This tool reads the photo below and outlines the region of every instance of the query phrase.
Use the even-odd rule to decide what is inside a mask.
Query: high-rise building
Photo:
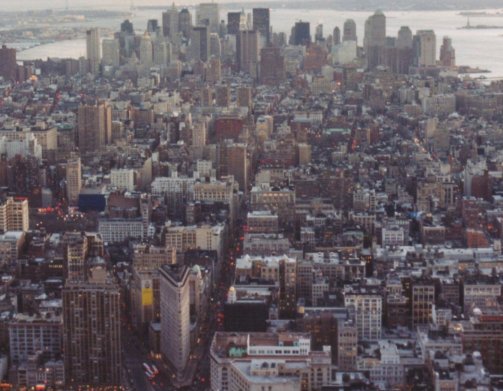
[[[323,24],[318,24],[315,29],[315,42],[319,42],[323,41]]]
[[[235,143],[227,139],[221,146],[220,161],[220,166],[224,166],[222,171],[224,175],[233,175],[235,180],[238,182],[240,190],[246,192],[248,189],[248,177],[249,165],[247,153],[247,145],[242,143]]]
[[[21,231],[25,232],[29,230],[29,207],[27,198],[17,197],[8,197],[0,202],[0,231],[6,232],[7,231]]]
[[[172,265],[164,265],[159,269],[160,273],[160,304],[161,326],[161,351],[164,356],[177,371],[178,376],[181,375],[188,361],[190,352],[190,289],[189,278],[190,270],[186,265],[174,264]]]
[[[374,341],[381,338],[382,318],[382,297],[376,289],[352,287],[346,287],[344,293],[344,305],[348,308],[356,326],[359,340]]]
[[[443,42],[440,49],[440,64],[443,66],[447,67],[451,67],[455,66],[455,50],[452,45],[452,39],[448,37],[444,37]]]
[[[261,84],[272,85],[277,85],[281,83],[285,80],[285,67],[284,58],[281,54],[280,48],[276,47],[266,47],[261,50],[260,67],[260,80]]]
[[[162,13],[162,29],[164,38],[168,36],[173,43],[178,35],[179,29],[179,16],[178,11],[174,3],[173,3],[171,8],[166,11]]]
[[[152,35],[156,35],[160,29],[159,24],[157,19],[149,19],[147,22],[147,32]]]
[[[178,26],[179,31],[183,36],[184,38],[189,39],[191,35],[193,22],[192,24],[192,15],[188,9],[184,8],[180,11],[179,15],[179,19]]]
[[[341,33],[339,27],[336,26],[333,31],[333,45],[339,45],[341,42]]]
[[[222,52],[220,39],[219,35],[215,33],[211,33],[210,36],[210,48],[209,52],[210,56],[212,56],[216,58],[220,58],[221,56],[221,52]]]
[[[250,74],[253,77],[257,77],[258,67],[259,44],[258,39],[258,32],[254,30],[244,30],[240,31],[237,37],[237,62],[239,70],[242,72]]]
[[[292,32],[291,43],[294,45],[308,45],[311,41],[310,26],[309,22],[300,21],[295,23]]]
[[[66,169],[66,186],[67,198],[69,205],[75,206],[78,202],[79,194],[81,190],[82,186],[81,171],[81,160],[79,156],[71,154],[73,155],[67,160]]]
[[[384,50],[386,43],[386,19],[384,14],[378,10],[365,21],[364,43],[365,55],[366,53],[367,68],[371,70],[380,65],[384,65],[385,61],[385,50]]]
[[[212,57],[208,62],[208,64],[206,72],[206,81],[210,83],[217,83],[221,78],[221,62],[220,58],[218,58]]]
[[[252,88],[247,86],[239,86],[237,90],[237,106],[240,107],[246,107],[251,108],[253,103],[252,98]]]
[[[140,41],[139,49],[140,51],[140,63],[145,66],[148,67],[152,66],[153,62],[153,45],[152,40],[150,36],[147,32],[145,32]]]
[[[409,72],[409,68],[413,65],[413,37],[412,32],[408,26],[402,26],[399,31],[395,44],[394,48],[393,48],[396,54],[394,60],[387,58],[387,61],[390,66],[391,70],[397,73],[403,74],[407,74]],[[390,64],[391,61],[394,63]]]
[[[220,23],[219,14],[219,7],[218,3],[202,3],[197,6],[196,11],[196,24],[206,26],[208,27],[210,33],[219,33],[219,21]]]
[[[63,338],[64,350],[65,378],[68,385],[116,386],[121,386],[121,331],[120,308],[120,291],[117,285],[103,276],[104,270],[96,270],[97,275],[92,277],[86,282],[68,282],[63,291]]]
[[[101,55],[101,51],[100,34],[98,28],[94,28],[86,31],[86,40],[87,58],[89,65],[89,69],[92,74],[98,74],[100,70]]]
[[[111,106],[106,103],[99,103],[95,105],[87,105],[87,104],[79,106],[77,119],[78,123],[78,144],[81,152],[93,152],[103,147],[111,141],[112,118],[112,113]]]
[[[209,57],[210,39],[208,27],[204,26],[196,26],[192,28],[191,47],[192,59],[195,61],[207,61]]]
[[[216,86],[215,90],[216,104],[219,107],[228,107],[230,104],[230,98],[231,100],[230,91],[230,87],[226,84],[223,84]]]
[[[436,38],[435,34],[433,30],[418,30],[414,39],[414,45],[415,65],[422,67],[434,66],[436,63]]]
[[[356,24],[354,20],[352,19],[348,19],[344,22],[343,29],[343,35],[342,40],[345,41],[353,41],[357,42]]]
[[[161,37],[155,40],[153,46],[153,64],[159,66],[164,67],[168,66],[171,62],[172,54],[172,44]]]
[[[227,34],[233,35],[237,35],[239,32],[241,24],[241,20],[243,16],[243,13],[239,11],[240,12],[228,12],[227,17]]]
[[[16,71],[17,67],[16,58],[16,50],[12,48],[7,48],[4,44],[0,49],[0,76],[7,80],[16,80]]]
[[[260,35],[265,38],[265,43],[268,44],[270,43],[270,8],[253,8],[253,30],[258,31]]]
[[[120,64],[120,45],[118,39],[104,39],[102,42],[102,54],[103,52],[102,60],[103,64],[109,66],[118,67]]]

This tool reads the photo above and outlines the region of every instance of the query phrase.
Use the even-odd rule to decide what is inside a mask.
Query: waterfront
[[[486,69],[492,71],[488,78],[503,77],[503,51],[499,49],[503,43],[503,38],[500,30],[482,29],[458,29],[466,23],[466,17],[460,15],[458,11],[386,11],[387,21],[387,36],[396,36],[400,26],[407,25],[414,31],[422,29],[434,29],[437,37],[437,52],[440,46],[442,37],[447,36],[451,37],[456,51],[456,58],[457,64]],[[313,35],[316,24],[323,23],[325,36],[329,35],[335,26],[342,27],[344,20],[350,18],[354,19],[357,25],[359,45],[363,42],[364,21],[372,13],[365,11],[310,10],[271,9],[271,22],[275,31],[289,33],[292,25],[299,20],[298,16],[302,14],[302,19],[311,23],[311,31]],[[83,38],[69,41],[62,41],[43,45],[20,52],[18,56],[19,60],[43,59],[50,57],[69,57],[76,58],[85,55],[85,42]],[[148,19],[155,18],[161,20],[161,11],[153,10],[135,10],[132,19],[136,29],[140,32],[145,28]],[[101,20],[98,27],[115,27],[119,30],[120,19]],[[475,25],[485,23],[486,19],[482,17],[470,17],[470,24]],[[222,6],[221,18],[230,10]],[[495,17],[490,20],[499,19]]]

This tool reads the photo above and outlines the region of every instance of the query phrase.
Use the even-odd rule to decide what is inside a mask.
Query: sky
[[[165,5],[167,6],[172,4],[172,0],[73,0],[68,0],[69,8],[83,9],[86,8],[113,9],[124,9],[129,8],[131,1],[133,1],[135,6],[142,5]],[[65,8],[66,0],[20,0],[16,1],[6,0],[0,0],[0,10],[7,11],[24,11],[32,9],[50,9]],[[195,5],[204,1],[202,0],[183,0],[174,2],[178,5]],[[234,2],[236,0],[219,0],[218,3]],[[240,2],[248,2],[252,4],[256,1],[252,0],[240,0]],[[212,0],[204,0],[209,2]]]

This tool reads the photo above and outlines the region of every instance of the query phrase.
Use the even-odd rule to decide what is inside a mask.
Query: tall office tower
[[[101,56],[100,49],[101,45],[100,40],[99,28],[94,28],[86,31],[86,39],[87,59],[89,63],[89,69],[92,74],[98,74],[100,69]]]
[[[188,9],[184,8],[180,11],[178,21],[178,27],[179,31],[183,36],[184,38],[189,39],[191,35],[192,29],[192,15]]]
[[[440,64],[443,66],[447,67],[451,67],[455,66],[455,50],[452,45],[452,39],[448,37],[444,37],[443,42],[440,49]]]
[[[253,103],[252,96],[252,88],[247,86],[239,86],[237,90],[237,106],[240,107],[247,107],[251,109]]]
[[[117,67],[120,65],[120,45],[118,39],[104,39],[102,42],[102,51],[103,55],[102,58],[103,65]]]
[[[236,50],[237,48],[237,62],[239,71],[250,74],[252,77],[257,78],[258,56],[259,45],[258,40],[258,32],[253,30],[243,30],[245,31],[240,31],[237,37]]]
[[[427,324],[431,323],[432,319],[432,313],[433,307],[435,303],[435,286],[427,284],[414,284],[412,288],[412,325],[414,328],[418,325]]]
[[[378,10],[365,21],[364,42],[364,47],[366,55],[367,69],[371,70],[376,68],[376,67],[385,63],[384,56],[385,52],[384,48],[386,44],[386,19],[384,14]]]
[[[21,231],[25,232],[29,230],[29,207],[27,198],[15,197],[8,197],[0,201],[0,231],[6,232],[7,231]]]
[[[159,28],[158,20],[156,19],[149,19],[147,22],[147,32],[152,35],[154,36],[155,35],[158,33],[160,26]]]
[[[421,67],[425,67],[432,66],[436,65],[436,38],[435,34],[433,30],[418,30],[414,39],[414,45],[415,65]]]
[[[270,29],[271,31],[270,22],[270,8],[253,8],[253,30],[258,31],[261,36],[265,38],[266,46],[271,42],[270,35]]]
[[[339,27],[336,26],[333,31],[333,44],[335,45],[339,45],[341,42],[341,33]]]
[[[241,19],[243,14],[242,12],[228,12],[227,17],[227,34],[232,35],[237,35],[239,32],[241,23]]]
[[[319,42],[323,41],[323,24],[318,24],[315,29],[315,42]]]
[[[145,32],[140,41],[139,49],[140,53],[140,64],[141,64],[148,67],[152,66],[153,62],[153,47],[152,40],[150,36],[147,32]]]
[[[170,64],[172,56],[172,46],[170,42],[167,42],[164,38],[160,37],[154,41],[154,46],[153,59],[153,63],[158,66],[167,66]]]
[[[208,64],[206,72],[206,81],[210,83],[217,83],[221,78],[221,62],[220,58],[218,58],[212,57],[208,62]]]
[[[81,161],[79,156],[73,153],[67,161],[66,168],[66,186],[67,198],[69,205],[75,206],[78,202],[79,194],[81,190],[82,186],[81,173]]]
[[[173,3],[171,8],[166,11],[162,13],[162,29],[164,37],[169,37],[173,43],[178,34],[179,28],[179,16],[178,11],[174,3]]]
[[[126,20],[121,24],[120,33],[118,34],[120,47],[120,55],[126,58],[130,58],[134,47],[134,39],[135,37],[133,24],[128,20]]]
[[[132,22],[128,21],[130,20],[126,20],[120,24],[120,31],[121,33],[134,34],[134,28]]]
[[[121,331],[120,308],[120,290],[114,282],[106,278],[105,270],[96,270],[87,282],[68,282],[62,292],[63,306],[63,335],[65,378],[68,386],[76,386],[87,385],[105,387],[121,386]]]
[[[382,297],[376,289],[353,287],[346,287],[344,293],[344,299],[345,307],[348,308],[354,319],[358,334],[358,340],[374,341],[381,338],[382,320]]]
[[[342,40],[345,41],[353,41],[357,42],[356,24],[354,20],[352,19],[348,19],[344,22],[343,29],[343,35]]]
[[[292,34],[290,38],[291,44],[296,45],[306,45],[311,42],[310,27],[310,23],[308,22],[298,21],[300,22],[296,22],[292,29]]]
[[[225,164],[225,175],[233,175],[235,180],[238,182],[240,190],[247,193],[248,187],[248,181],[249,163],[247,153],[247,145],[243,143],[235,143],[227,139],[222,145],[220,158],[221,162]]]
[[[221,56],[221,44],[219,35],[215,33],[211,33],[210,36],[210,53],[209,51],[210,56],[215,56],[213,57],[220,58]]]
[[[413,53],[412,49],[413,45],[413,37],[412,32],[408,26],[402,26],[398,32],[398,36],[396,42],[396,53],[397,51],[396,60],[396,72],[402,74],[407,74],[411,65],[413,64]]]
[[[207,61],[209,56],[210,39],[208,29],[208,27],[204,26],[196,26],[192,28],[191,46],[191,50],[192,60],[197,61]]]
[[[281,51],[279,47],[266,47],[261,50],[260,67],[260,80],[261,84],[272,85],[277,85],[281,83],[285,80],[285,67],[284,58],[281,54]]]
[[[159,269],[160,273],[160,303],[161,325],[161,351],[164,356],[177,371],[178,376],[181,376],[189,358],[190,348],[190,289],[189,278],[190,270],[187,266],[178,264],[164,265]]]
[[[220,21],[219,16],[219,7],[218,3],[202,3],[197,6],[196,11],[196,24],[206,26],[208,27],[210,33],[219,33],[219,25]]]
[[[82,153],[89,152],[94,152],[111,142],[112,118],[112,111],[110,105],[102,102],[95,105],[80,105],[78,111],[77,125],[78,129],[78,142],[79,148]]]
[[[228,107],[230,104],[230,88],[227,84],[224,84],[216,86],[215,97],[216,95],[216,105],[219,107]]]
[[[0,50],[0,76],[9,81],[11,80],[15,80],[16,78],[17,63],[16,62],[16,49],[8,48],[3,44]]]

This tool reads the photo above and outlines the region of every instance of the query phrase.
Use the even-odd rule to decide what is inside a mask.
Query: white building
[[[110,181],[112,186],[117,188],[121,190],[134,191],[135,189],[135,173],[133,169],[122,168],[124,169],[112,169],[110,175]]]
[[[346,308],[349,308],[350,312],[354,319],[358,332],[358,336],[359,340],[373,341],[381,338],[382,320],[382,297],[375,290],[368,288],[359,288],[347,287],[344,291],[344,303]]]
[[[140,239],[144,237],[146,233],[144,229],[144,223],[141,218],[137,219],[107,218],[99,219],[98,227],[98,231],[102,237],[104,242],[112,243],[121,242],[133,238]]]

